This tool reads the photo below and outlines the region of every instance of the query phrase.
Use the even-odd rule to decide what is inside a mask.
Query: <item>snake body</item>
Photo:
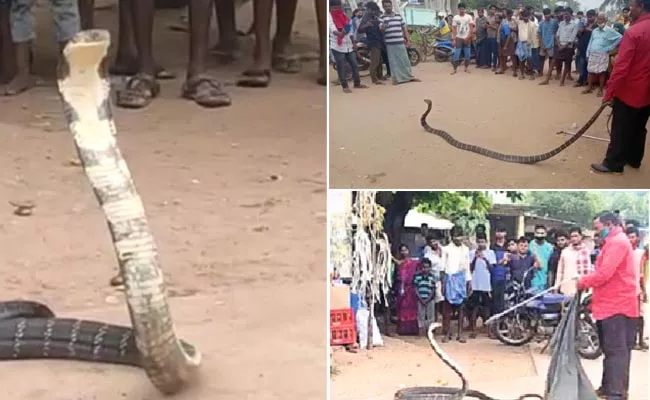
[[[96,322],[54,318],[50,315],[43,318],[16,318],[0,321],[5,341],[10,337],[12,344],[22,346],[26,338],[33,346],[20,347],[18,355],[45,358],[44,351],[35,349],[49,340],[50,348],[48,355],[57,354],[63,358],[105,360],[141,366],[152,382],[162,393],[171,394],[179,391],[194,375],[200,363],[201,356],[197,349],[177,338],[170,312],[156,245],[146,217],[143,204],[134,185],[130,172],[117,144],[110,97],[110,84],[107,78],[107,52],[111,38],[107,30],[88,30],[77,33],[66,46],[57,72],[58,86],[67,123],[84,170],[106,219],[124,284],[126,297],[132,328],[120,327]],[[3,354],[3,359],[13,359],[15,353]],[[64,357],[64,346],[69,352],[69,357]],[[34,306],[37,312],[45,311]],[[97,346],[98,341],[106,346]]]
[[[444,387],[414,387],[402,389],[395,393],[394,400],[461,400],[468,397],[475,398],[482,400],[498,400],[482,392],[469,389],[468,382],[459,365],[445,353],[443,349],[438,344],[434,336],[434,330],[442,325],[436,322],[430,325],[428,331],[428,336],[429,342],[435,354],[450,368],[458,375],[462,383],[460,388]],[[515,400],[524,400],[530,398],[540,399],[543,400],[543,397],[537,394],[523,394]]]
[[[423,100],[427,105],[427,109],[421,117],[420,122],[422,127],[428,132],[439,136],[452,146],[462,150],[476,153],[481,155],[487,157],[501,161],[520,164],[535,164],[549,159],[555,156],[576,142],[589,129],[602,113],[609,105],[609,103],[602,103],[601,105],[587,122],[569,139],[559,146],[545,153],[536,155],[528,156],[516,155],[500,153],[480,146],[460,142],[447,132],[430,126],[427,122],[426,119],[432,109],[432,101],[428,99]]]

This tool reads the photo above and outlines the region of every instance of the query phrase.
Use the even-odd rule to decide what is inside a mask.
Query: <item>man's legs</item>
[[[80,20],[81,29],[85,30],[94,29],[94,20],[95,0],[78,0],[78,8]]]
[[[386,66],[386,76],[382,76],[382,80],[384,80],[391,76],[391,71],[388,57],[387,48],[384,46],[381,51],[383,64]]]
[[[489,38],[485,40],[487,40],[488,54],[488,66],[492,68],[493,71],[496,71],[497,66],[498,62],[498,49],[497,45],[496,38]]]
[[[340,52],[335,50],[331,50],[335,61],[337,74],[339,79],[339,82],[345,92],[350,92],[349,88],[346,75],[347,68],[347,64],[345,56],[345,53]]]
[[[452,62],[453,70],[452,75],[456,73],[457,71],[458,66],[460,62],[460,58],[462,49],[461,39],[456,39],[456,42],[453,50],[452,57]]]
[[[445,299],[442,303],[442,325],[443,325],[442,329],[443,335],[442,342],[448,342],[451,338],[451,333],[450,329],[452,309],[452,305]]]
[[[486,59],[487,61],[486,50],[486,39],[484,39],[479,42],[478,40],[476,43],[476,66],[477,68],[481,68],[485,66],[487,64]]]
[[[382,84],[381,80],[382,74],[382,66],[381,53],[381,49],[376,47],[372,47],[374,48],[370,48],[370,74],[372,83],[377,84]]]
[[[67,42],[73,38],[73,36],[81,30],[79,12],[76,0],[51,0],[53,14],[56,30],[56,35],[61,51]]]
[[[615,97],[612,106],[612,116],[610,140],[602,166],[611,172],[622,172],[627,161],[630,145],[629,137],[637,121],[637,110],[629,106]],[[591,166],[598,170],[596,165]]]
[[[11,32],[11,24],[10,17],[11,7],[9,1],[0,1],[0,84],[3,84],[10,80],[14,76],[16,67],[15,64],[15,60],[14,49]]]
[[[358,66],[356,60],[356,55],[354,51],[349,52],[344,54],[345,59],[351,69],[353,77],[354,87],[359,88],[363,87],[360,80],[360,76]]]
[[[463,50],[465,56],[464,63],[465,68],[464,70],[465,72],[469,72],[469,67],[471,59],[471,45],[469,41],[467,43],[466,41]]]
[[[632,319],[619,314],[605,319],[601,321],[603,341],[601,343],[604,352],[603,367],[603,390],[608,400],[624,400],[626,393],[626,388],[629,378],[629,368],[631,352],[629,348],[630,335],[628,335],[628,327],[632,326],[628,321]]]
[[[647,106],[640,110],[634,129],[627,133],[629,136],[627,148],[627,155],[626,160],[629,165],[634,168],[639,168],[643,159],[647,133],[647,124],[650,117],[650,106]]]
[[[13,42],[16,69],[15,74],[5,87],[2,94],[6,96],[10,96],[18,94],[30,88],[32,84],[32,80],[30,74],[30,44],[35,38],[35,20],[32,8],[35,4],[35,0],[14,0],[11,7],[10,17],[11,23],[11,35]]]

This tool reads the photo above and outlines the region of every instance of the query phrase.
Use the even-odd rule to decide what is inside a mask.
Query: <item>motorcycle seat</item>
[[[547,305],[557,304],[561,304],[565,302],[567,300],[567,296],[560,294],[548,293],[541,296],[541,302]]]

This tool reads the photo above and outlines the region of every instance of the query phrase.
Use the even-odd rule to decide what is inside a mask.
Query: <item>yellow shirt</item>
[[[448,34],[451,30],[448,24],[444,19],[443,21],[444,25],[442,28],[441,27],[439,33],[441,34],[439,35],[444,35]]]

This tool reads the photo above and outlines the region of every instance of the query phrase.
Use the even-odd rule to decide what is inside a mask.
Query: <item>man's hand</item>
[[[405,39],[405,45],[407,48],[411,47],[411,44],[409,39]]]
[[[607,90],[605,90],[605,93],[602,99],[603,104],[604,103],[608,103],[612,101],[613,100],[613,96],[609,93],[611,92]]]
[[[455,47],[456,45],[456,39],[454,38],[452,38],[451,44],[452,42],[452,47]]]
[[[648,297],[646,292],[644,290],[641,294],[641,302],[646,303],[648,303]]]

